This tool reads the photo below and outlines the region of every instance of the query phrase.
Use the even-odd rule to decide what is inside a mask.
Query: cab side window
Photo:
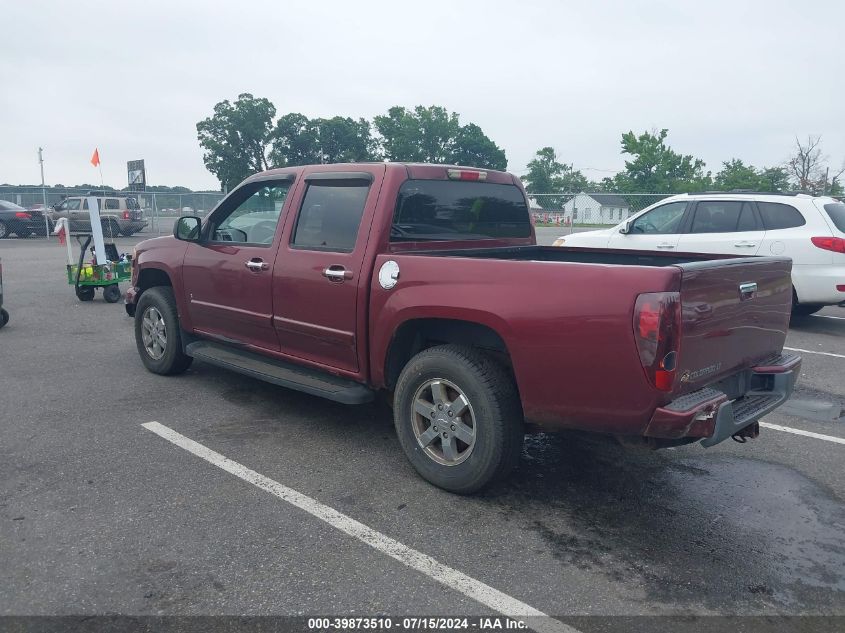
[[[305,195],[291,242],[291,247],[312,250],[318,250],[338,252],[351,252],[354,248],[369,189],[370,182],[366,180],[345,180],[317,180],[309,183]]]
[[[679,233],[683,217],[687,206],[687,202],[673,202],[655,208],[634,220],[630,232],[632,234],[674,234]]]
[[[291,185],[291,181],[284,181],[256,182],[248,184],[232,193],[232,197],[221,208],[222,213],[212,219],[211,242],[234,242],[268,247],[273,241],[283,206]]]

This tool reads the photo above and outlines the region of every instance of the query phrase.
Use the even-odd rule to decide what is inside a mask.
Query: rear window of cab
[[[513,185],[460,181],[420,180],[408,180],[401,186],[391,229],[391,241],[468,240],[499,238],[525,238],[531,235],[532,228],[527,204],[522,191]]]

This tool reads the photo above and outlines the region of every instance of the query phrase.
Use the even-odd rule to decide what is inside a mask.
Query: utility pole
[[[825,176],[824,184],[822,192],[822,196],[827,194],[827,187],[829,176],[829,165],[826,169]]]
[[[38,155],[40,166],[43,209],[43,213],[45,225],[45,237],[49,240],[49,222],[47,206],[46,186],[45,185],[44,170],[43,147],[38,147]]]
[[[324,165],[324,158],[322,142],[321,134],[321,130],[320,126],[317,126],[318,145],[320,154],[320,163]]]

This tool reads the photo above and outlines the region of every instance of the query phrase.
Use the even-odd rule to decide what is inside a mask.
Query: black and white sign
[[[129,189],[133,191],[145,191],[146,182],[146,178],[144,160],[128,161],[127,165]]]

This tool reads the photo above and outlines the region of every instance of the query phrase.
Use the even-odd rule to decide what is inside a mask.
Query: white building
[[[618,223],[630,216],[630,207],[627,201],[621,196],[613,194],[593,194],[579,193],[563,205],[564,216],[574,224],[605,224],[612,225]]]

